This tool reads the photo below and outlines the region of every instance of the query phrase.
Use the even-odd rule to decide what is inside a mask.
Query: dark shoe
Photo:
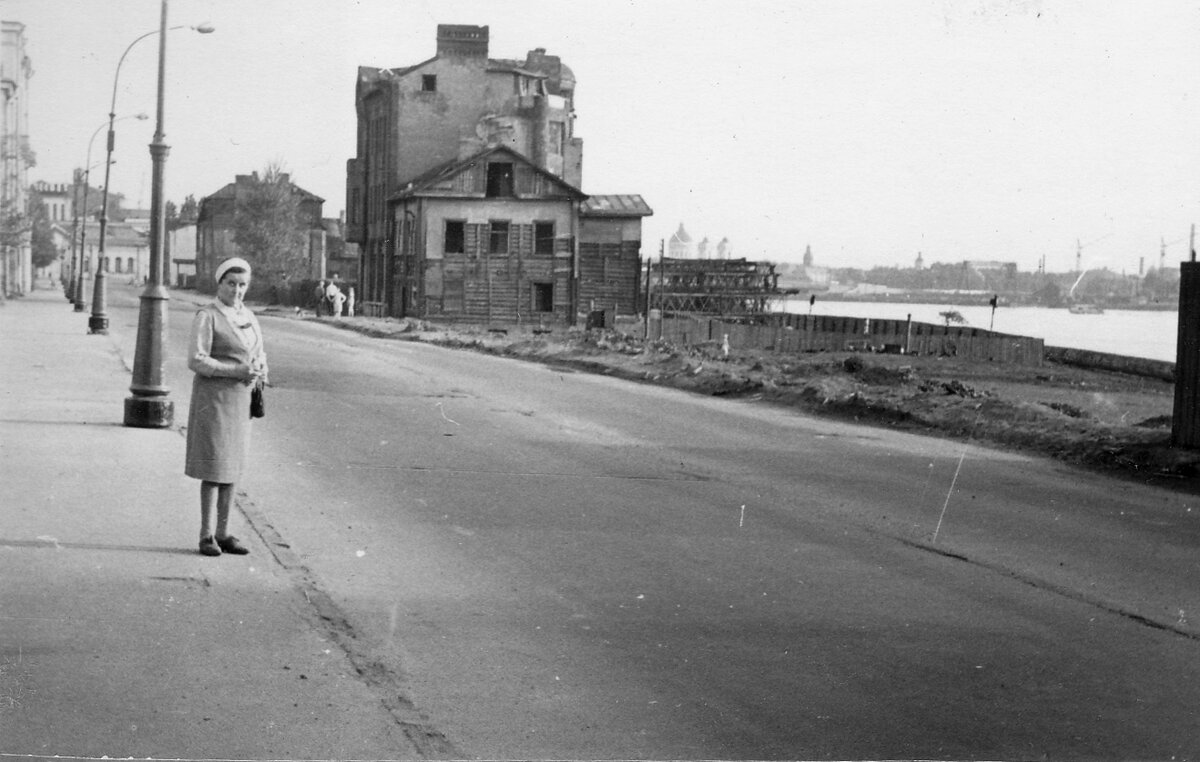
[[[242,545],[236,537],[230,535],[224,538],[218,538],[216,542],[220,550],[228,554],[241,555],[249,554],[249,549]]]
[[[206,556],[221,556],[222,550],[212,536],[208,536],[201,539],[199,543],[199,553]]]

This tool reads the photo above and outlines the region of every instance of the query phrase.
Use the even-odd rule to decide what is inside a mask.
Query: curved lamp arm
[[[115,108],[120,70],[127,55],[130,51],[137,43],[146,38],[155,34],[159,34],[160,30],[156,29],[145,33],[134,39],[127,47],[120,57],[114,78],[113,89],[110,107],[110,118],[115,114]],[[209,34],[215,32],[215,27],[208,23],[204,23],[196,26],[182,25],[169,27],[167,31],[186,28],[192,29],[202,34]]]

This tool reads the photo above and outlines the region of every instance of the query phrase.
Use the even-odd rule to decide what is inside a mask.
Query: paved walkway
[[[417,755],[377,695],[364,685],[343,653],[309,624],[314,611],[253,532],[238,531],[251,550],[250,556],[207,558],[197,554],[198,484],[182,474],[188,389],[173,389],[176,425],[163,431],[123,427],[123,405],[131,378],[136,306],[110,308],[110,336],[87,335],[87,313],[75,313],[59,290],[40,290],[0,306],[0,622],[0,761],[58,756],[177,759],[409,759]]]

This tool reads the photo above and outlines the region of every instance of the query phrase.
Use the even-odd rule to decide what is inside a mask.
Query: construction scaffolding
[[[774,264],[743,259],[705,260],[675,258],[660,258],[659,262],[650,262],[647,277],[649,307],[665,314],[682,313],[727,316],[742,316],[761,315],[773,311],[772,304],[795,291],[780,290]]]

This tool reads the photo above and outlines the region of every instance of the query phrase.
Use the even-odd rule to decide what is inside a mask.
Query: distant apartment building
[[[51,239],[59,257],[36,272],[35,277],[57,280],[69,271],[70,265],[68,261],[72,254],[71,242],[74,207],[72,196],[72,186],[68,184],[54,184],[36,180],[31,187],[31,192],[37,194],[49,225]]]
[[[346,240],[361,247],[360,298],[365,314],[493,321],[569,321],[596,304],[620,312],[636,312],[640,265],[641,219],[653,212],[637,195],[590,196],[581,190],[583,141],[574,134],[575,78],[569,67],[540,47],[528,52],[524,59],[490,59],[488,26],[438,25],[436,56],[414,65],[392,68],[360,67],[356,87],[357,153],[347,164]]]
[[[43,181],[38,181],[32,184],[32,189],[40,197],[47,219],[51,223],[69,223],[73,220],[74,212],[74,206],[72,196],[73,187],[69,184],[54,184]]]
[[[7,221],[25,213],[28,195],[27,170],[34,160],[29,144],[27,111],[28,85],[33,70],[25,46],[24,25],[14,21],[0,21],[0,89],[3,99],[0,121],[0,211],[5,222],[0,222],[5,228],[11,227]],[[29,231],[16,226],[12,229],[0,230],[0,296],[23,294],[31,290],[33,273]]]

